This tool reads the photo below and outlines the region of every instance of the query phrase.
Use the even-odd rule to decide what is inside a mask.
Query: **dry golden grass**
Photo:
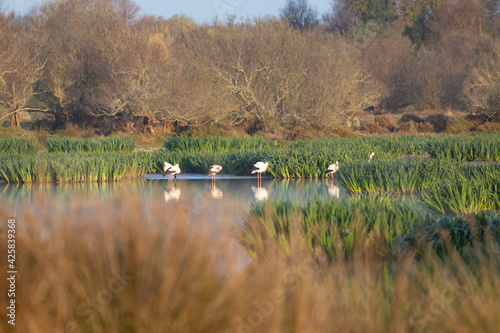
[[[76,201],[63,206],[57,203],[40,201],[33,205],[17,208],[17,262],[18,277],[16,295],[17,323],[15,328],[10,327],[3,313],[0,328],[6,332],[263,332],[496,332],[500,326],[500,279],[498,256],[480,259],[472,272],[458,258],[453,257],[445,264],[434,259],[419,264],[409,257],[390,264],[364,258],[332,263],[293,251],[287,259],[279,252],[242,269],[242,258],[230,237],[230,232],[214,234],[214,222],[191,216],[182,202],[173,210],[154,202],[146,204],[138,199],[129,197],[118,200],[85,205]],[[0,308],[5,312],[7,302],[5,270],[2,265]],[[3,224],[12,215],[13,207],[0,206],[0,216]],[[1,240],[1,258],[6,258],[5,236]],[[230,220],[231,216],[221,216],[222,220]]]

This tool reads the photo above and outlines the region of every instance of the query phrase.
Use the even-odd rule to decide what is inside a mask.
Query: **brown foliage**
[[[445,132],[449,134],[469,134],[473,126],[471,123],[462,117],[457,116],[452,119],[448,124],[446,128]]]

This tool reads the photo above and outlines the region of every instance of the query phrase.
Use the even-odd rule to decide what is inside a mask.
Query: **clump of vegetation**
[[[117,181],[126,178],[134,178],[143,177],[148,171],[152,169],[150,155],[143,153],[130,154],[116,153],[99,154],[89,153],[70,153],[66,154],[54,153],[49,153],[36,156],[12,156],[8,159],[0,161],[0,179],[9,183],[38,183],[55,182],[59,183],[74,182],[94,182]]]
[[[473,126],[470,122],[468,122],[465,118],[457,116],[452,119],[447,125],[445,132],[449,134],[469,134]]]
[[[289,255],[292,250],[294,235],[300,238],[305,237],[303,251],[311,250],[318,255],[323,254],[331,259],[344,257],[349,258],[356,256],[363,255],[365,251],[373,251],[383,257],[387,258],[394,248],[399,239],[405,235],[414,223],[421,223],[429,217],[403,202],[397,202],[390,196],[370,196],[354,197],[345,201],[336,200],[325,202],[318,200],[309,200],[303,204],[293,204],[287,201],[275,201],[264,204],[257,204],[252,207],[247,224],[238,231],[237,236],[255,258],[265,256],[267,252],[266,246],[271,242],[276,242],[285,254]],[[370,246],[377,246],[376,250]]]
[[[468,217],[434,217],[401,200],[388,196],[370,195],[326,202],[316,199],[311,199],[301,204],[293,204],[288,201],[274,201],[263,204],[255,204],[252,208],[246,224],[237,231],[237,237],[256,259],[264,259],[271,253],[270,249],[277,247],[284,256],[290,256],[296,246],[305,253],[311,252],[318,256],[326,256],[331,260],[364,256],[376,257],[386,260],[392,257],[400,257],[405,254],[419,252],[420,257],[429,253],[429,248],[442,257],[452,251],[457,251],[465,257],[471,254],[471,250],[480,245],[483,251],[500,245],[500,216],[496,213],[489,214],[477,213]]]
[[[414,224],[410,231],[399,241],[398,248],[404,252],[416,252],[420,258],[432,250],[442,258],[447,257],[456,250],[471,264],[475,264],[477,260],[477,255],[488,252],[488,250],[500,247],[500,216],[497,214],[487,214],[481,213],[464,217],[443,217],[436,221],[418,224]]]
[[[0,138],[0,155],[13,154],[33,154],[37,152],[39,148],[37,144],[32,140],[27,138],[17,137],[7,137],[5,138]]]
[[[85,138],[81,139],[71,138],[52,138],[46,141],[46,147],[49,152],[63,152],[67,153],[78,152],[103,153],[110,152],[120,152],[131,153],[135,148],[135,141],[130,137],[108,137],[106,138],[89,139]]]
[[[167,151],[178,152],[219,152],[238,151],[261,150],[268,150],[277,149],[279,146],[278,141],[269,139],[257,137],[248,138],[232,137],[216,137],[218,136],[204,137],[174,136],[165,141],[164,147]]]
[[[430,141],[427,146],[427,150],[433,159],[455,159],[461,161],[496,161],[500,160],[500,135],[495,134],[493,135],[474,135],[470,137],[459,136],[445,137]]]
[[[399,160],[367,162],[358,162],[345,165],[338,171],[338,177],[343,187],[354,193],[377,192],[388,192],[405,193],[420,192],[437,178],[450,165],[426,159],[414,159],[410,160]]]
[[[426,207],[441,213],[447,213],[452,212],[459,215],[465,214],[469,214],[500,209],[500,165],[494,165],[492,166],[463,166],[455,168],[455,172],[448,172],[442,175],[438,181],[432,183],[423,193],[423,201]]]

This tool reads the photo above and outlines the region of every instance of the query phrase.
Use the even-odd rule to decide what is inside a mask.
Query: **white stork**
[[[333,174],[339,170],[339,164],[338,160],[335,164],[331,164],[327,169],[325,172],[325,176],[331,175],[332,183],[333,185],[333,181],[334,177]]]
[[[169,179],[170,178],[173,176],[173,178],[176,178],[176,174],[178,174],[181,172],[180,168],[178,164],[171,166],[166,170],[164,170],[163,176],[169,175]],[[165,168],[168,164],[169,163],[164,162],[166,163],[164,167]]]
[[[222,166],[215,164],[216,165],[211,165],[209,169],[205,175],[206,177],[211,176],[214,183],[215,181],[215,175],[221,171],[222,170]]]
[[[263,171],[264,172],[267,170],[269,165],[268,162],[259,162],[261,161],[254,163],[254,167],[253,167],[251,172],[252,174],[257,173],[259,182],[261,179]]]
[[[163,170],[164,174],[163,172],[163,177],[167,176],[166,175],[167,170],[171,167],[172,167],[172,164],[168,163],[169,162],[164,162]]]

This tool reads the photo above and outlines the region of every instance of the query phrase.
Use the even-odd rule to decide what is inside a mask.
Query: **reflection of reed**
[[[22,202],[32,202],[38,198],[47,199],[56,199],[62,202],[75,199],[88,202],[98,200],[109,200],[125,193],[133,193],[142,197],[147,198],[152,196],[154,184],[144,180],[137,180],[133,181],[128,181],[117,183],[113,182],[91,183],[72,183],[56,184],[52,183],[32,184],[0,184],[0,202],[9,202],[13,203]]]

